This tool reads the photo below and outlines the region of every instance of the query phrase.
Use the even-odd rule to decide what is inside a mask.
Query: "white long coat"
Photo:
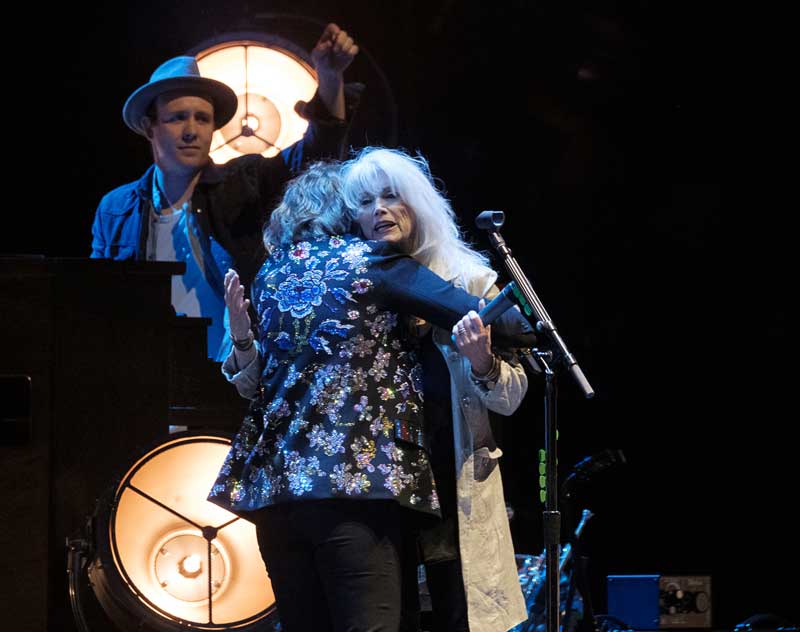
[[[505,503],[499,461],[502,451],[495,446],[489,421],[488,409],[503,415],[511,415],[519,406],[527,390],[527,377],[522,366],[502,361],[500,376],[494,388],[489,390],[475,383],[470,376],[470,362],[457,351],[451,339],[451,333],[434,327],[434,341],[441,352],[450,372],[456,470],[459,542],[470,632],[505,632],[527,618],[527,611],[519,580]],[[489,299],[499,291],[494,285],[496,274],[487,274],[479,278],[472,278],[466,287],[457,280],[450,280],[471,294]]]

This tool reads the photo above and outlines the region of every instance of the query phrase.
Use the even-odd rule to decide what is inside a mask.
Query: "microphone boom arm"
[[[483,211],[476,220],[477,225],[488,230],[491,244],[500,255],[509,274],[517,286],[516,291],[521,294],[520,298],[527,315],[535,318],[535,329],[549,337],[555,349],[554,354],[557,362],[561,362],[576,382],[586,398],[592,398],[595,393],[582,371],[575,358],[569,351],[546,310],[521,268],[514,258],[511,251],[498,231],[504,220],[504,215],[502,211]]]

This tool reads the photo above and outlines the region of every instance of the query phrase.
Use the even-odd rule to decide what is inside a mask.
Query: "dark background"
[[[798,621],[796,528],[797,485],[786,306],[797,285],[789,271],[787,205],[774,199],[773,154],[756,141],[773,138],[786,125],[769,92],[769,74],[777,72],[769,35],[755,45],[756,18],[732,16],[729,7],[712,4],[554,0],[331,2],[298,1],[266,3],[164,1],[38,8],[13,23],[37,32],[45,62],[21,63],[10,102],[26,112],[10,124],[10,148],[17,148],[9,176],[0,253],[88,256],[93,211],[104,191],[139,177],[150,162],[148,145],[124,126],[120,112],[125,99],[164,60],[225,32],[246,30],[284,33],[309,50],[325,22],[334,21],[351,33],[364,50],[345,77],[368,85],[351,144],[392,143],[426,155],[457,211],[467,234],[482,250],[490,247],[472,220],[489,207],[507,213],[502,233],[598,395],[584,401],[566,375],[559,379],[559,474],[563,478],[576,461],[607,448],[622,449],[628,463],[594,476],[564,513],[564,534],[575,528],[573,514],[588,506],[595,514],[582,539],[590,570],[595,611],[605,612],[607,574],[711,574],[715,627],[729,629],[753,614],[769,612]],[[507,499],[517,512],[512,524],[518,552],[537,553],[542,549],[537,452],[542,446],[542,387],[534,381],[520,411],[499,425]],[[280,13],[308,19],[278,19]]]

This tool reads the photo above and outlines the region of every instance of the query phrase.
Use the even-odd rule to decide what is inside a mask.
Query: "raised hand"
[[[311,52],[312,61],[317,72],[322,80],[322,75],[341,75],[357,55],[359,48],[349,34],[334,23],[330,23],[325,28],[314,48]]]
[[[247,338],[251,329],[251,322],[248,310],[251,301],[245,297],[245,288],[241,283],[237,272],[231,269],[229,269],[224,278],[224,297],[229,313],[229,322],[232,337],[237,340],[243,340]]]

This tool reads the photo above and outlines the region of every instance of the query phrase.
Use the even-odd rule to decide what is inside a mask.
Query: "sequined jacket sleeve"
[[[407,255],[397,252],[392,245],[384,242],[370,242],[376,257],[373,268],[377,289],[388,308],[395,311],[420,317],[444,329],[450,330],[455,323],[469,311],[478,309],[478,298],[448,283],[436,274]]]

